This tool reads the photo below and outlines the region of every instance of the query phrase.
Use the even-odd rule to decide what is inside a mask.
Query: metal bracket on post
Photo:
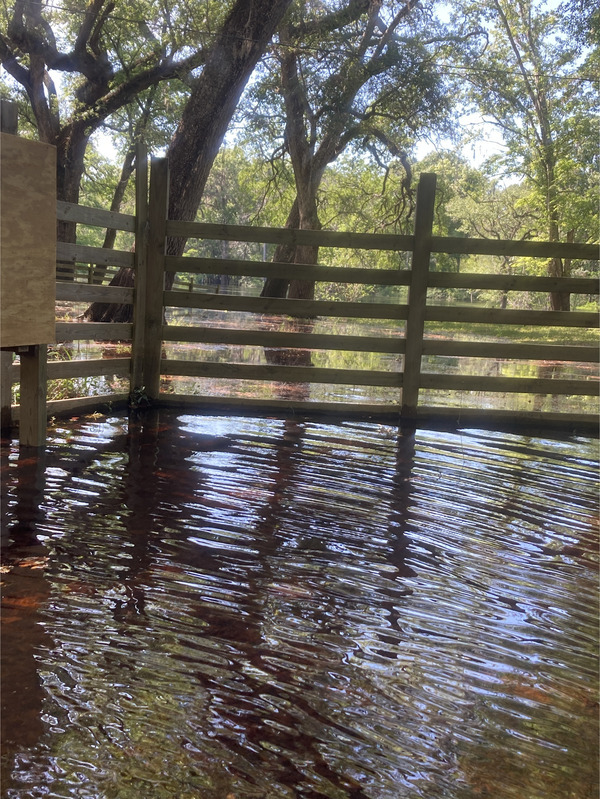
[[[430,261],[436,185],[436,175],[432,173],[423,173],[420,177],[417,193],[411,279],[408,300],[408,311],[406,327],[406,344],[402,388],[402,399],[401,418],[416,419],[420,382],[424,327],[427,299],[428,277]]]

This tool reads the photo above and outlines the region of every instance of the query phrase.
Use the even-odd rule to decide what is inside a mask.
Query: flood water
[[[139,420],[111,416],[56,423],[44,456],[6,442],[3,449],[2,796],[172,799],[405,798],[590,799],[598,793],[597,442],[581,438],[556,440],[477,430],[404,432],[374,424],[193,416],[183,412],[151,411]]]

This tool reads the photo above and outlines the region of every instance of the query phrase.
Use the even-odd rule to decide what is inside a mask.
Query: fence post
[[[164,288],[166,225],[168,209],[169,179],[168,159],[159,159],[153,158],[151,162],[150,193],[148,217],[149,222],[146,273],[146,314],[144,356],[144,383],[147,397],[152,400],[157,399],[160,391],[160,366],[162,343],[162,330],[164,307]]]
[[[4,350],[0,352],[0,426],[2,430],[9,429],[12,425],[12,411],[11,407],[12,397],[12,381],[11,370],[13,359],[13,352]],[[17,107],[16,103],[5,100],[0,100],[0,130],[5,133],[16,135],[18,131],[18,126]]]
[[[402,389],[402,402],[401,417],[416,418],[420,381],[425,315],[427,299],[428,276],[430,260],[436,185],[436,175],[432,173],[423,173],[420,177],[417,193],[415,220],[414,245],[412,260],[411,282],[409,288],[407,321],[406,326],[406,343]]]
[[[41,447],[46,445],[47,420],[46,398],[47,394],[47,345],[34,345],[24,348],[20,348],[20,393],[19,426],[19,441],[22,446]]]
[[[145,333],[146,303],[148,215],[148,172],[147,147],[139,142],[136,146],[135,165],[135,194],[136,200],[135,223],[134,285],[134,305],[131,362],[130,387],[130,393],[143,389],[144,345]]]

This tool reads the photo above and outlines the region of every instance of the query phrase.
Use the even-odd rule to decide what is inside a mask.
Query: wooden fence
[[[468,254],[597,260],[599,251],[596,245],[438,237],[432,234],[435,175],[422,175],[418,190],[414,236],[261,228],[167,220],[168,165],[161,159],[152,159],[149,199],[146,155],[139,149],[135,216],[58,203],[58,219],[80,224],[127,231],[136,238],[133,252],[59,243],[57,257],[61,263],[131,267],[135,273],[135,289],[76,282],[57,282],[57,302],[114,302],[134,304],[134,324],[58,322],[57,341],[110,340],[131,341],[131,355],[108,359],[48,361],[48,380],[112,375],[129,381],[125,389],[108,394],[47,402],[49,416],[126,404],[132,391],[156,403],[243,412],[332,413],[340,415],[416,421],[451,420],[460,423],[558,424],[589,430],[596,425],[595,403],[590,401],[590,413],[557,413],[487,409],[477,407],[424,405],[419,396],[423,391],[490,392],[593,397],[598,394],[598,379],[568,379],[432,373],[421,368],[425,356],[594,364],[598,362],[598,347],[526,343],[481,342],[423,335],[428,323],[519,325],[539,327],[597,328],[599,316],[592,312],[541,311],[438,305],[428,302],[428,289],[480,289],[516,292],[561,292],[598,295],[596,279],[436,272],[430,270],[432,253]],[[166,242],[171,237],[405,252],[411,253],[411,269],[347,268],[164,255]],[[359,302],[282,299],[165,289],[165,274],[182,272],[263,278],[276,277],[341,284],[346,283],[408,287],[408,302]],[[200,345],[251,346],[268,350],[388,353],[397,356],[394,369],[338,369],[283,363],[216,363],[205,360],[200,347],[193,362],[163,357],[166,342],[194,342]],[[298,331],[264,330],[255,322],[266,316],[278,316],[283,320],[366,319],[405,323],[403,335],[347,335]],[[269,389],[260,397],[215,396],[209,393],[187,395],[161,390],[167,376],[260,382]],[[291,397],[276,396],[278,387],[319,385],[384,387],[396,393],[393,402],[311,401],[309,390]],[[194,309],[199,317],[211,311],[242,312],[251,320],[247,328],[165,324],[166,309]],[[18,366],[11,366],[10,379],[18,382]]]

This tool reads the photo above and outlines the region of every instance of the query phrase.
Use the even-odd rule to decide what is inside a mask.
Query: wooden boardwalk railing
[[[489,342],[428,338],[424,332],[429,323],[520,325],[544,327],[598,328],[598,314],[432,305],[428,301],[428,289],[480,289],[519,292],[563,292],[598,295],[596,279],[430,272],[432,253],[459,253],[547,258],[551,256],[598,260],[596,245],[438,237],[432,235],[435,175],[423,175],[419,186],[414,236],[404,236],[263,228],[170,221],[166,219],[168,171],[165,160],[153,160],[148,203],[145,154],[139,153],[136,215],[119,214],[62,203],[58,204],[58,218],[90,226],[112,227],[135,234],[135,252],[59,244],[57,258],[62,262],[132,267],[135,274],[135,289],[74,282],[57,282],[57,301],[134,303],[134,324],[57,323],[57,340],[115,340],[132,342],[131,357],[48,363],[48,380],[104,375],[129,376],[129,392],[48,402],[49,415],[124,403],[135,389],[155,402],[247,411],[329,412],[382,418],[398,417],[416,421],[440,418],[483,421],[552,422],[589,428],[597,418],[593,400],[588,413],[542,413],[424,405],[420,398],[423,391],[512,393],[593,396],[598,394],[597,379],[564,379],[431,373],[422,371],[423,358],[432,355],[473,358],[598,363],[598,348],[591,346]],[[411,269],[347,268],[165,255],[165,242],[172,237],[318,246],[413,253]],[[165,274],[178,272],[267,278],[278,277],[340,283],[408,287],[407,303],[295,300],[164,289]],[[214,363],[203,360],[200,348],[194,362],[162,357],[164,342],[185,342],[206,345],[250,346],[275,350],[317,350],[385,353],[403,357],[403,369],[343,369],[275,363]],[[209,393],[187,396],[160,391],[165,376],[256,381],[278,384],[319,384],[386,387],[397,392],[393,402],[319,402],[308,399],[217,397]],[[405,321],[405,334],[359,335],[263,330],[254,322],[246,328],[164,324],[165,308],[246,313],[250,319],[279,315],[287,320],[336,318]],[[18,381],[18,367],[12,367],[11,380]]]

